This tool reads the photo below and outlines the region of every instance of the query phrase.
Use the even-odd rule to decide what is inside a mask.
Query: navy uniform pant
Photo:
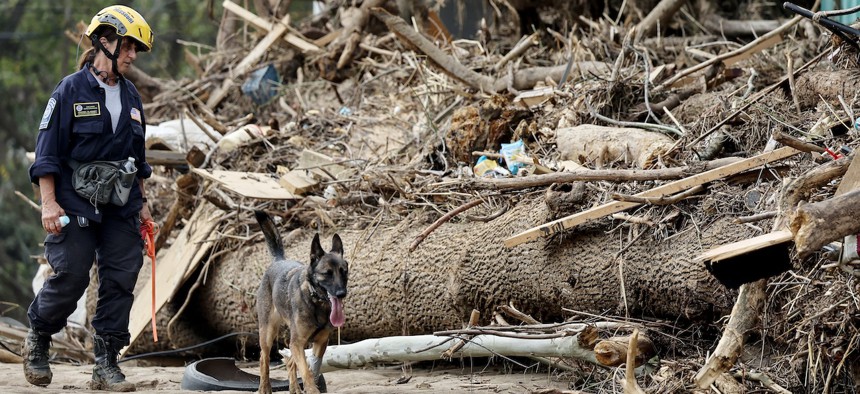
[[[67,319],[76,309],[77,301],[85,292],[90,280],[89,273],[95,260],[98,274],[98,301],[92,325],[97,335],[116,338],[118,342],[128,345],[130,338],[128,329],[130,312],[134,297],[133,292],[137,277],[143,263],[143,241],[139,232],[139,221],[135,216],[127,219],[105,215],[101,224],[90,221],[87,226],[81,226],[76,217],[71,217],[71,223],[65,226],[60,234],[49,234],[45,241],[45,255],[54,272],[46,281],[29,308],[28,315],[32,329],[43,334],[54,334],[67,325]]]

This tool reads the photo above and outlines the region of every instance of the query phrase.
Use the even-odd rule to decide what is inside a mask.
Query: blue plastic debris
[[[274,66],[270,64],[251,73],[242,86],[242,92],[251,98],[253,102],[259,105],[264,104],[276,96],[280,85],[278,73]]]

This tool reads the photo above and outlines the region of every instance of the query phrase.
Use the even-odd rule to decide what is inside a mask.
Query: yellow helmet
[[[105,25],[110,26],[116,29],[118,35],[124,37],[130,37],[142,44],[146,51],[151,51],[154,36],[150,27],[143,17],[136,11],[126,6],[118,5],[114,5],[105,8],[98,12],[92,19],[86,31],[86,35],[92,39],[92,33],[100,26]]]

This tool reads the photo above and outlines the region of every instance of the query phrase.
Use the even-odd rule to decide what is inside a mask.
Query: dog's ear
[[[317,233],[312,240],[310,256],[310,261],[312,265],[314,264],[321,258],[325,255],[325,252],[321,246],[319,234]]]
[[[344,256],[343,246],[342,243],[341,239],[338,234],[334,234],[332,238],[332,247],[331,252],[334,253]]]

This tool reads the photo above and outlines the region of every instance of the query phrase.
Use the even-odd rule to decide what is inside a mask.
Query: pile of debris
[[[716,387],[722,392],[740,392],[762,385],[776,392],[848,391],[860,381],[856,323],[856,251],[840,244],[856,244],[860,164],[851,163],[858,144],[858,44],[826,18],[787,15],[755,1],[727,11],[704,1],[611,2],[599,7],[583,2],[543,5],[491,1],[475,39],[456,38],[441,9],[402,8],[377,0],[367,0],[355,7],[331,7],[295,24],[279,7],[252,12],[226,0],[218,49],[186,55],[199,73],[197,80],[165,82],[139,75],[135,82],[147,96],[149,162],[161,166],[146,190],[159,224],[156,282],[160,341],[150,341],[151,267],[142,269],[131,326],[134,339],[128,354],[187,347],[222,335],[256,331],[254,291],[269,260],[251,212],[257,208],[275,216],[286,235],[287,257],[304,261],[313,233],[340,233],[351,265],[347,323],[340,334],[344,341],[429,334],[462,339],[444,356],[461,357],[470,340],[513,337],[526,341],[571,336],[578,354],[530,353],[582,390],[613,393],[621,383],[629,390],[669,392]],[[629,365],[625,381],[616,382],[607,366]],[[522,357],[523,343],[498,354]],[[380,363],[427,359],[410,355]],[[257,33],[235,36],[239,24]]]

